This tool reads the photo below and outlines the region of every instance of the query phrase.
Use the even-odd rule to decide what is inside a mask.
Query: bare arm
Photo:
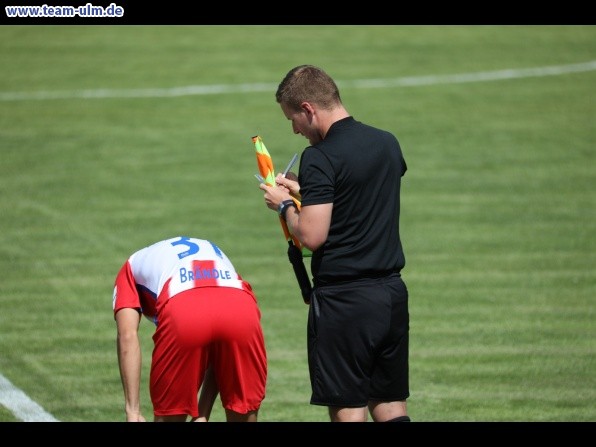
[[[313,205],[301,207],[300,212],[294,207],[289,207],[286,216],[286,222],[291,233],[307,248],[313,251],[320,247],[326,241],[328,234],[331,220],[332,206],[334,205],[330,204]],[[276,182],[278,186],[274,187],[261,183],[259,187],[264,191],[264,196],[267,207],[277,212],[280,203],[293,197],[299,197],[299,186],[297,182],[278,175]]]
[[[286,213],[286,222],[291,233],[296,236],[301,243],[307,248],[312,251],[318,249],[326,240],[328,235],[331,219],[332,204],[322,204],[318,205],[303,206],[299,212],[295,207],[290,207]]]
[[[138,334],[138,328],[140,323],[141,315],[136,309],[128,308],[124,308],[117,312],[116,316],[117,332],[117,350],[120,374],[123,388],[125,403],[125,409],[127,422],[145,422],[145,417],[141,414],[140,401],[141,349]]]

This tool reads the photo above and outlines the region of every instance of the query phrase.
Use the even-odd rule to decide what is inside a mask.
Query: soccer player
[[[142,315],[155,324],[149,386],[155,422],[180,421],[208,421],[215,400],[219,392],[227,422],[256,422],[260,406],[265,396],[267,372],[267,360],[258,304],[250,284],[242,278],[224,252],[214,242],[188,237],[175,237],[154,243],[135,252],[124,262],[115,280],[113,296],[113,310],[117,328],[117,355],[124,395],[126,420],[144,422],[140,403],[141,347],[138,330]]]

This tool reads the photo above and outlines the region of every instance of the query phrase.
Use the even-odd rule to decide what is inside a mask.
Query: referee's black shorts
[[[374,279],[369,278],[318,287],[313,291],[308,318],[308,350],[309,368],[312,391],[311,404],[342,407],[364,407],[371,401],[403,401],[409,397],[408,355],[409,330],[408,290],[399,273],[393,273],[388,276]]]

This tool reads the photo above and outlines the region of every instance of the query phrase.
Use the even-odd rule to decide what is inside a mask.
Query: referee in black
[[[312,392],[310,404],[328,406],[330,421],[367,422],[369,414],[377,422],[409,422],[406,402],[409,395],[409,325],[408,290],[401,276],[405,261],[399,230],[401,180],[407,168],[398,140],[392,133],[366,125],[354,119],[343,106],[337,85],[325,71],[312,65],[301,65],[290,70],[279,85],[276,98],[294,133],[304,136],[311,144],[302,151],[297,182],[278,174],[275,187],[260,184],[268,208],[278,211],[286,221],[291,232],[305,247],[312,251],[311,270],[314,286],[310,301],[307,336],[309,369]],[[301,200],[299,211],[291,197]]]

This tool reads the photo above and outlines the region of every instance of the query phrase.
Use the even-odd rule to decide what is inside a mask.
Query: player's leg
[[[260,321],[260,311],[257,305],[256,299],[252,293],[238,289],[224,288],[216,288],[211,291],[215,307],[220,304],[221,310],[214,328],[214,334],[218,342],[213,344],[211,353],[212,363],[219,388],[221,401],[226,414],[226,420],[230,422],[256,422],[261,403],[265,396],[267,373],[267,359],[263,333]]]
[[[228,422],[257,422],[258,418],[258,410],[250,411],[246,413],[239,413],[225,408],[226,420]]]
[[[156,416],[154,418],[154,422],[186,422],[187,418],[187,414],[182,414],[180,415]]]
[[[208,353],[204,348],[210,340],[209,323],[212,318],[203,302],[208,299],[196,294],[196,289],[191,289],[172,297],[159,315],[160,321],[153,337],[154,347],[149,381],[150,395],[153,406],[155,422],[162,422],[186,421],[188,417],[199,418],[198,407],[198,394],[208,362]]]

